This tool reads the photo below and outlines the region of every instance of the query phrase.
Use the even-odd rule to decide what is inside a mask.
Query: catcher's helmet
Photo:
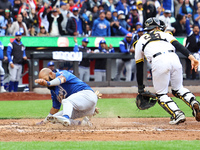
[[[164,32],[166,28],[166,27],[165,23],[161,20],[160,21],[160,30]]]
[[[150,17],[152,18],[148,18],[145,22],[145,26],[144,30],[146,31],[154,29],[156,27],[160,27],[160,20],[159,20],[154,17]]]

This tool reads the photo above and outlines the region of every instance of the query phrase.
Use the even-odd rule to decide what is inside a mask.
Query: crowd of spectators
[[[139,22],[142,26],[148,17],[156,17],[165,22],[168,30],[172,31],[175,36],[187,36],[185,24],[187,17],[190,21],[190,26],[196,25],[200,26],[200,4],[199,0],[0,0],[0,36],[13,35],[19,30],[24,36],[60,36],[64,35],[77,36],[121,36],[125,35],[118,29],[119,25],[131,32],[136,32],[136,26]]]

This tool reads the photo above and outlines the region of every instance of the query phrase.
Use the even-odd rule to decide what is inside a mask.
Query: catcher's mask
[[[152,17],[150,18],[148,18],[145,22],[145,26],[144,31],[148,31],[154,29],[156,27],[160,27],[160,20],[156,19],[158,18]]]

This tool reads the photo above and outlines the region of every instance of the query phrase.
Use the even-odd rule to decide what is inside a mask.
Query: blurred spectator
[[[90,9],[91,11],[94,6],[95,6],[99,7],[101,4],[99,0],[89,0],[89,4],[91,9]]]
[[[31,26],[33,22],[33,21],[29,16],[26,10],[23,10],[22,16],[23,20],[23,21],[26,25],[28,29],[29,31],[31,27]]]
[[[3,52],[4,48],[4,47],[1,41],[0,42],[0,93],[3,93],[7,91],[4,89],[4,78],[5,72],[3,67],[2,66],[2,61],[7,59],[7,57],[5,57]]]
[[[187,36],[186,43],[186,47],[193,55],[199,51],[200,47],[200,33],[199,26],[197,25],[193,25],[193,32],[192,30],[191,32],[189,19],[186,19],[186,26]],[[191,61],[186,59],[186,78],[189,79],[196,79],[196,73],[194,69],[191,70]]]
[[[112,13],[112,17],[114,21],[118,21],[117,17],[118,15],[116,8]]]
[[[126,81],[131,81],[132,69],[133,61],[135,60],[131,59],[117,59],[116,62],[117,69],[117,73],[115,77],[115,80],[118,81],[120,80],[120,75],[124,68],[125,66],[126,70]],[[121,53],[133,53],[135,52],[133,48],[133,41],[134,43],[133,37],[131,33],[128,33],[125,38],[121,41],[119,43],[119,48]]]
[[[54,9],[47,14],[47,18],[49,22],[49,27],[48,31],[50,35],[51,36],[60,36],[64,34],[63,29],[62,31],[61,23],[63,19],[63,17],[59,9],[60,8],[52,8]]]
[[[169,10],[165,10],[163,14],[164,15],[160,15],[160,13],[158,13],[156,17],[157,17],[157,19],[161,20],[165,23],[166,27],[166,30],[169,31],[173,32],[174,34],[175,30],[174,27],[171,26],[170,18],[171,16],[171,11]]]
[[[185,0],[179,10],[179,14],[184,15],[189,18],[190,18],[190,24],[193,24],[193,19],[194,13],[193,9],[194,9],[189,0]]]
[[[113,0],[108,0],[108,3],[107,4],[109,8],[109,11],[113,12],[115,9],[115,5],[113,4]]]
[[[144,3],[143,7],[144,11],[144,15],[146,18],[147,19],[151,17],[155,17],[157,13],[156,8],[153,1],[149,0],[146,1],[148,2]]]
[[[33,9],[31,9],[30,18],[32,20],[32,24],[35,28],[38,33],[39,29],[38,26],[39,28],[38,16],[36,15],[36,11]]]
[[[86,31],[86,22],[83,17],[78,14],[78,8],[76,7],[74,8],[73,9],[73,13],[71,17],[69,18],[67,23],[66,30],[68,35],[76,36],[80,36],[84,35],[84,34]]]
[[[85,0],[84,2],[83,0],[83,4],[81,8],[80,13],[81,15],[87,11],[87,14],[91,14],[90,13],[94,12],[94,7],[96,7],[95,10],[97,8],[98,11],[98,7],[100,4],[101,3],[96,0],[92,1],[94,0]]]
[[[9,63],[8,70],[9,68],[9,81],[10,79],[9,86],[9,92],[13,92],[11,91],[17,92],[18,88],[18,85],[22,71],[22,65],[25,60],[27,60],[26,54],[25,52],[25,48],[21,41],[22,35],[22,33],[18,31],[15,34],[15,40],[11,43],[8,44],[7,51],[7,55]]]
[[[45,2],[44,4],[44,8],[43,6],[40,11],[39,10],[38,15],[39,27],[42,26],[44,26],[47,32],[48,30],[49,32],[49,22],[47,18],[47,14],[51,11],[51,7],[48,5],[50,4]]]
[[[6,27],[7,28],[5,23],[5,19],[3,15],[3,12],[0,12],[0,36],[5,36],[6,31]]]
[[[116,11],[120,11],[120,10],[124,12],[125,15],[128,14],[129,11],[127,7],[127,3],[126,2],[128,1],[124,0],[119,1],[116,5],[116,8],[114,8],[118,10]]]
[[[131,29],[136,28],[136,24],[139,20],[138,13],[136,6],[132,6],[130,9],[130,11],[129,16],[127,21],[131,28]]]
[[[105,14],[104,10],[101,10],[99,13],[99,18],[95,20],[94,21],[92,29],[92,36],[110,36],[111,34],[110,28],[110,24],[105,18]]]
[[[197,24],[200,28],[200,6],[197,10],[197,14],[194,15],[194,19],[196,26]]]
[[[59,72],[57,71],[59,70],[55,69],[55,65],[53,61],[49,61],[51,62],[48,62],[47,67],[53,71],[54,73]]]
[[[13,24],[8,24],[8,31],[7,29],[8,33],[9,33],[13,35],[14,36],[16,32],[20,31],[22,34],[23,35],[24,35],[28,36],[28,32],[26,24],[23,22],[22,21],[22,16],[23,15],[19,14],[17,16],[17,21],[14,21]]]
[[[39,28],[41,25],[42,14],[44,14],[43,17],[44,20],[44,17],[48,14],[47,9],[49,9],[49,11],[53,8],[50,6],[50,2],[47,0],[43,0],[43,5],[39,10],[37,14],[39,23]],[[46,13],[45,11],[46,9]]]
[[[81,5],[80,0],[78,0],[76,4],[74,4],[74,0],[69,0],[68,2],[70,7],[69,8],[70,11],[73,12],[73,9],[76,8],[81,8],[82,7],[82,3]]]
[[[14,5],[12,10],[12,14],[14,21],[16,21],[19,10],[22,5],[21,1],[19,0],[14,0]]]
[[[10,14],[10,10],[8,9],[6,9],[5,12],[4,16],[5,20],[5,24],[7,28],[6,29],[6,35],[10,35],[7,33],[8,24],[12,24],[13,23],[13,19]]]
[[[180,14],[178,14],[176,20],[177,21],[171,24],[173,28],[174,26],[175,30],[174,36],[186,36],[186,30],[185,26],[186,20],[185,16],[183,16]]]
[[[26,0],[26,2],[30,7],[30,9],[34,9],[36,12],[37,6],[37,1],[35,0]]]
[[[37,36],[49,36],[49,34],[46,30],[44,26],[41,26],[40,29],[39,34],[38,32]]]
[[[30,37],[31,36],[37,36],[37,32],[36,32],[34,24],[33,26],[32,24],[29,32]]]
[[[184,15],[192,15],[193,13],[193,7],[189,0],[184,0],[182,5],[179,10],[179,14]]]
[[[146,17],[144,12],[143,5],[142,1],[138,0],[140,1],[137,1],[137,7],[138,13],[139,21],[143,26],[145,19],[146,21]]]
[[[95,81],[106,81],[106,61],[108,60],[104,59],[96,59],[95,62],[95,69],[94,71]],[[95,48],[94,53],[114,53],[114,49],[112,45],[110,44],[109,48],[106,44],[106,41],[105,40],[101,40],[99,43],[99,45],[98,49],[96,49]]]
[[[112,15],[110,11],[107,11],[106,14],[106,20],[109,21],[111,30],[111,36],[114,36],[116,33],[116,27],[115,29],[114,24],[117,23],[113,20]]]
[[[63,20],[61,24],[62,28],[62,29],[66,34],[67,32],[66,31],[66,27],[68,20],[72,15],[72,14],[69,10],[69,4],[63,3],[65,2],[60,2],[60,12],[61,12],[63,16]]]
[[[118,19],[119,25],[126,29],[126,30],[130,31],[131,29],[131,28],[125,20],[125,16],[123,12],[124,11],[118,11]],[[123,36],[124,34],[119,30],[117,30],[116,33],[117,36]]]
[[[136,23],[135,31],[139,30],[138,29],[143,27],[143,25],[139,22]]]
[[[22,4],[22,5],[19,10],[18,13],[19,14],[23,14],[23,13],[25,10],[28,14],[29,17],[30,10],[30,6],[25,2],[23,3]]]
[[[184,1],[185,0],[174,0],[175,12],[175,19],[179,13],[179,10],[182,5]]]
[[[83,35],[87,37],[91,36],[92,32],[90,27],[87,23],[86,28],[86,33]]]
[[[138,40],[144,33],[144,32],[143,28],[139,28],[136,30],[136,34],[134,34],[134,38],[133,36],[134,42]]]
[[[0,0],[0,12],[4,13],[5,9],[13,10],[12,9],[12,5],[10,1],[6,0]],[[2,15],[4,15],[3,13]]]
[[[163,5],[163,9],[166,10],[170,10],[172,14],[173,17],[174,15],[174,1],[177,1],[175,0],[164,0],[162,1]]]
[[[90,76],[90,60],[85,58],[83,58],[81,62],[79,64],[79,77],[82,81],[89,82]],[[77,43],[77,39],[75,38],[74,37],[75,45],[73,51],[76,52],[81,52],[90,53],[92,52],[91,49],[88,48],[87,45],[89,43],[89,39],[88,38],[84,38],[82,41],[82,45],[78,45]]]
[[[94,20],[96,20],[99,16],[98,7],[96,6],[94,6],[91,13],[89,15],[89,23],[91,28],[92,28]]]

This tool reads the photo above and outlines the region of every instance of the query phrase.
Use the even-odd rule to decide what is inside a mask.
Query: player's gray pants
[[[131,81],[132,70],[133,60],[134,59],[132,59],[128,61],[124,61],[121,59],[117,59],[116,62],[117,69],[117,73],[115,78],[118,82],[120,80],[120,76],[121,72],[124,67],[126,68],[126,81]]]
[[[90,68],[88,67],[79,66],[79,77],[82,81],[89,82],[90,76]]]
[[[102,81],[106,81],[106,70],[95,69],[94,71],[95,81],[99,82]]]
[[[10,81],[14,81],[13,82],[21,80],[20,79],[20,78],[22,71],[22,65],[18,64],[14,64],[14,68],[11,68],[10,65],[10,63],[8,68],[9,70],[9,77]]]
[[[71,95],[67,98],[62,100],[63,108],[63,114],[61,115],[67,115],[72,119],[81,118],[85,116],[92,116],[94,114],[96,103],[97,105],[97,100],[98,100],[97,96],[93,91],[89,90],[82,90],[84,91],[80,91]]]
[[[2,66],[2,61],[0,61],[0,75],[5,75],[5,72],[3,67]]]

